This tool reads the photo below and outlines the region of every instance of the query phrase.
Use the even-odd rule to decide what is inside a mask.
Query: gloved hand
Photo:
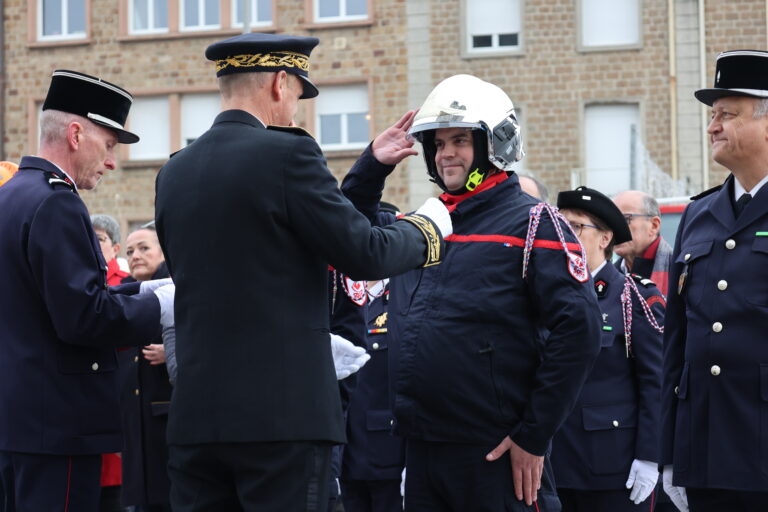
[[[337,380],[341,380],[356,372],[363,367],[370,357],[362,347],[358,347],[344,338],[335,334],[331,334],[331,348],[333,357]]]
[[[149,280],[140,282],[140,293],[146,293],[153,292],[157,289],[161,287],[169,284],[173,284],[172,278],[162,278],[164,279]]]
[[[401,476],[400,491],[401,497],[405,498],[404,497],[405,490],[406,472],[406,468],[404,467]]]
[[[161,326],[166,329],[174,326],[174,305],[175,285],[171,284],[167,284],[153,291],[158,298],[160,305],[161,313],[160,320]]]
[[[629,498],[632,501],[636,504],[643,502],[651,493],[655,487],[658,480],[658,465],[653,462],[635,459],[632,464],[628,479],[625,484],[627,489],[632,489]]]
[[[685,488],[676,486],[673,485],[673,465],[666,465],[663,470],[662,477],[662,483],[665,491],[680,512],[688,512],[689,510],[687,496]]]
[[[447,237],[453,233],[452,220],[451,222],[450,214],[444,204],[438,198],[428,198],[415,213],[420,215],[424,215],[430,219],[438,226],[443,238]]]

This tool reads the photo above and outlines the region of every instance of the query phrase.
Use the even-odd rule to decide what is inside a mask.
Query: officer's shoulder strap
[[[296,135],[305,136],[312,138],[314,137],[311,134],[303,128],[295,126],[286,126],[272,125],[268,125],[267,128],[268,130],[279,131],[289,133]]]
[[[691,201],[694,201],[700,199],[720,190],[722,186],[724,185],[720,184],[691,197],[690,198]]]
[[[67,178],[63,178],[51,171],[43,171],[45,178],[52,189],[63,188],[68,189],[74,192],[75,188],[74,184]]]
[[[644,287],[648,287],[655,286],[655,284],[651,279],[645,278],[637,274],[632,273],[630,274],[629,274],[636,282],[644,286]]]

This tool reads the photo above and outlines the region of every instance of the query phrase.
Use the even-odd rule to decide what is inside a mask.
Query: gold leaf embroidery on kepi
[[[222,59],[216,60],[216,73],[228,67],[280,67],[297,68],[308,73],[309,67],[309,56],[294,52],[271,52],[273,53],[255,54],[245,54],[232,56]]]

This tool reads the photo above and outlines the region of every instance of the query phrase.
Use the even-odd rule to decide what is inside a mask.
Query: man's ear
[[[113,244],[113,248],[115,252],[116,258],[120,251],[121,245],[118,241],[118,243]]]
[[[271,92],[274,100],[280,102],[283,98],[284,93],[285,95],[285,90],[288,86],[288,79],[287,74],[283,69],[274,74],[271,85]]]
[[[70,149],[74,150],[78,149],[84,134],[84,128],[82,124],[76,121],[72,121],[67,127],[66,138]]]
[[[661,220],[659,216],[655,216],[650,218],[652,232],[654,236],[654,237],[658,235],[660,231],[660,226]]]

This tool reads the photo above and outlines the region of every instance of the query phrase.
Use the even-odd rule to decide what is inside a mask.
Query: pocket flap
[[[390,410],[371,410],[366,412],[366,427],[368,431],[387,431],[391,429],[393,424],[393,416]]]
[[[586,406],[582,408],[583,424],[586,431],[591,431],[608,430],[626,428],[634,428],[637,424],[637,410],[634,403],[617,404],[594,406]]]
[[[706,241],[697,243],[681,248],[680,252],[676,260],[677,263],[689,264],[701,257],[707,255],[711,252],[713,244],[713,240]]]
[[[157,402],[151,402],[151,411],[153,416],[167,415],[169,411],[169,407],[170,403],[169,401],[159,401]]]
[[[768,253],[768,237],[764,236],[757,236],[754,241],[752,245],[752,251],[757,252]]]

